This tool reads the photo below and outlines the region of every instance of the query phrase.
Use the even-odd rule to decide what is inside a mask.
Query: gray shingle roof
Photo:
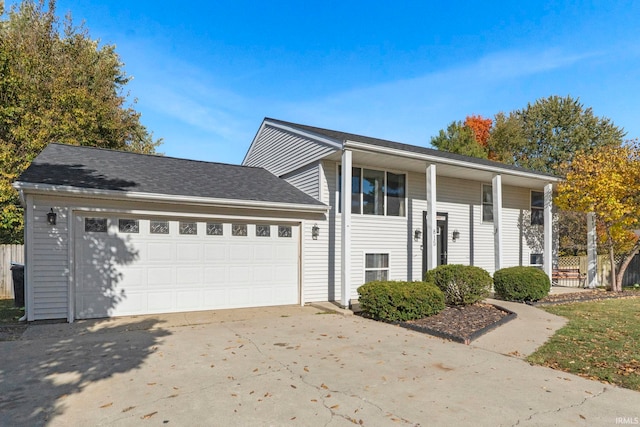
[[[266,120],[324,136],[340,142],[346,141],[350,141],[363,143],[381,147],[395,149],[420,154],[477,164],[502,169],[526,172],[543,176],[547,176],[555,178],[560,178],[555,175],[523,168],[516,166],[494,161],[462,155],[424,147],[407,144],[350,133],[332,130],[289,122],[270,118],[264,118]]]
[[[315,205],[323,204],[290,184],[262,168],[241,166],[119,151],[54,143],[47,146],[18,179],[19,182],[78,187],[78,188],[175,195],[222,199],[243,200],[274,203],[285,203]]]

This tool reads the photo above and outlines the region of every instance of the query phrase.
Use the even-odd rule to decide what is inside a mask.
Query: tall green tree
[[[587,108],[577,99],[570,97],[551,96],[537,101],[523,109],[512,112],[507,116],[501,113],[496,116],[488,145],[496,160],[541,172],[563,174],[562,165],[569,165],[577,152],[590,153],[601,147],[620,146],[625,135],[624,131],[607,118],[595,116],[591,108]]]
[[[448,125],[447,130],[440,130],[438,135],[431,138],[431,145],[439,150],[480,158],[487,158],[487,151],[476,139],[473,129],[460,121],[454,121]]]
[[[23,214],[16,191],[10,185],[30,163],[49,143],[56,142],[149,153],[153,153],[162,140],[156,140],[140,122],[140,114],[133,108],[135,101],[129,101],[125,88],[130,79],[123,69],[123,65],[113,45],[103,45],[97,40],[92,40],[84,26],[75,26],[69,14],[61,21],[56,17],[55,0],[24,0],[6,12],[4,2],[0,0],[0,117],[0,208],[2,216],[0,223],[0,243],[21,243],[23,234]]]

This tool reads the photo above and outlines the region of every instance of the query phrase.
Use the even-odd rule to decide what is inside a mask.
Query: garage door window
[[[247,230],[247,225],[245,224],[232,224],[232,235],[235,236],[246,236],[248,235]]]
[[[256,225],[256,236],[259,237],[270,237],[270,226],[268,225]]]
[[[193,222],[180,222],[179,225],[179,233],[182,235],[197,235],[197,223]]]
[[[85,218],[84,223],[85,228],[85,232],[107,232],[107,218]]]
[[[119,225],[119,231],[123,233],[139,233],[139,224],[138,220],[132,219],[119,219],[118,223]]]
[[[207,223],[206,233],[207,235],[218,236],[222,236],[223,234],[223,225],[220,223]]]
[[[150,221],[150,233],[153,234],[169,234],[169,222],[167,221],[152,221],[154,220]]]
[[[292,230],[291,226],[279,226],[278,229],[278,237],[283,238],[291,238],[292,236]]]

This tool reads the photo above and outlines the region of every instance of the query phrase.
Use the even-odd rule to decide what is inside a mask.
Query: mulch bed
[[[436,315],[411,321],[398,323],[402,326],[421,332],[462,343],[468,344],[475,339],[489,331],[515,318],[516,314],[500,307],[484,303],[479,303],[463,307],[447,307],[441,312]]]
[[[538,301],[531,303],[535,306],[547,306],[561,304],[565,304],[577,302],[598,301],[603,300],[636,297],[640,297],[640,291],[634,290],[624,290],[621,292],[613,292],[600,289],[589,291],[582,291],[558,294],[552,294]]]

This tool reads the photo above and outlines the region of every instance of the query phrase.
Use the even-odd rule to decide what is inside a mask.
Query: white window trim
[[[360,213],[355,213],[351,212],[351,215],[356,215],[370,217],[404,218],[407,218],[409,214],[408,210],[409,176],[408,171],[403,171],[391,169],[382,169],[373,167],[369,167],[355,164],[351,167],[361,169],[360,178],[360,190],[359,194],[360,198],[359,204],[360,208]],[[384,215],[366,214],[363,213],[363,193],[362,189],[364,169],[379,171],[384,173],[384,211]],[[405,179],[405,194],[404,199],[405,215],[388,215],[387,212],[388,205],[387,196],[387,173],[392,173],[398,175],[404,175]],[[335,210],[336,214],[341,213],[340,195],[341,189],[339,184],[340,180],[341,163],[336,163],[335,176]]]
[[[490,220],[485,220],[484,215],[484,206],[486,205],[491,206],[492,212],[494,215],[493,208],[493,203],[487,205],[484,201],[484,187],[488,187],[492,189],[492,184],[488,184],[482,183],[481,186],[481,192],[480,196],[481,200],[480,207],[481,223],[484,224],[493,224],[494,221],[493,218]],[[492,192],[491,190],[491,194],[493,194]]]
[[[529,204],[530,214],[529,225],[545,226],[544,225],[544,191],[534,190],[530,190]],[[541,208],[534,208],[532,204],[532,193],[534,192],[539,193],[542,195],[543,201],[543,207]],[[534,210],[543,212],[543,223],[541,224],[531,224],[531,223],[533,216],[533,212]]]
[[[391,280],[391,251],[386,249],[373,249],[362,251],[362,284],[366,283],[366,271],[387,271],[387,280]],[[366,268],[366,255],[370,254],[368,255],[377,254],[387,255],[388,264],[388,268]]]

